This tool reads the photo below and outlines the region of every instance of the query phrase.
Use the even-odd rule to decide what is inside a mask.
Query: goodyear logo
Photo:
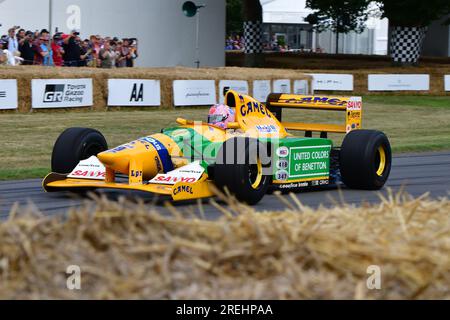
[[[244,117],[251,114],[259,114],[265,116],[269,118],[272,118],[271,114],[265,106],[259,103],[255,102],[249,102],[248,104],[244,105],[241,106],[240,111],[242,116]]]
[[[175,196],[179,194],[187,194],[194,195],[192,186],[184,185],[181,186],[179,186],[173,190],[173,195]]]
[[[294,99],[296,98],[286,100],[284,101],[279,101],[283,103],[304,104],[322,104],[336,106],[347,106],[348,102],[347,100],[342,100],[338,98],[320,97],[304,97],[300,99]]]

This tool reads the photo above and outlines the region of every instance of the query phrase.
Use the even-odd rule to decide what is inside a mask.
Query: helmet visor
[[[226,121],[228,118],[228,116],[222,115],[209,115],[208,118],[208,123],[210,124],[214,124]]]

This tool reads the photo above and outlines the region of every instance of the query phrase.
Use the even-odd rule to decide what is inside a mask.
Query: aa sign
[[[108,79],[108,106],[161,106],[161,95],[160,80],[127,79]]]

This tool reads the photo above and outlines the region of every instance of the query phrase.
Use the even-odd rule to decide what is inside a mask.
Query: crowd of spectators
[[[234,36],[230,36],[226,39],[225,50],[232,51],[243,51],[245,48],[245,38],[239,35],[232,35]]]
[[[134,67],[134,63],[138,56],[138,44],[137,39],[123,39],[107,37],[102,38],[100,35],[93,35],[88,39],[82,39],[79,32],[75,30],[68,34],[58,32],[51,36],[48,30],[44,29],[40,31],[33,32],[24,30],[19,27],[14,27],[8,30],[8,35],[5,35],[0,38],[0,65],[33,65],[63,67],[88,67],[111,68]]]
[[[283,38],[279,38],[274,35],[270,41],[263,41],[263,51],[268,52],[301,52],[301,53],[305,52],[324,53],[323,49],[319,47],[314,50],[306,49],[302,46],[298,49],[293,49],[287,44]],[[225,50],[230,51],[245,51],[245,37],[238,35],[234,35],[227,37],[225,44]]]

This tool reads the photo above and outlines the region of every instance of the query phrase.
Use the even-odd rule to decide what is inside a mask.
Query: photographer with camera
[[[61,36],[63,37],[64,61],[64,66],[69,67],[78,67],[81,59],[81,50],[79,34],[78,30],[72,30],[71,34]]]
[[[29,31],[27,31],[22,39],[19,40],[19,50],[21,54],[21,56],[24,60],[21,65],[32,65],[34,61],[34,56],[33,43],[34,39],[33,38],[33,32]]]

